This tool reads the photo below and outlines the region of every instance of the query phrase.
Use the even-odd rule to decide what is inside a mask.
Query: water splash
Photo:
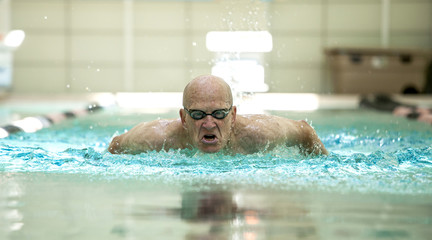
[[[144,119],[139,115],[106,113],[64,122],[34,134],[22,133],[11,136],[0,143],[0,172],[34,172],[72,174],[84,174],[112,179],[125,179],[130,178],[190,188],[217,185],[223,187],[231,186],[262,189],[291,190],[314,190],[336,192],[353,192],[373,193],[382,192],[400,194],[417,194],[432,195],[432,150],[431,146],[432,134],[419,125],[417,129],[392,126],[385,128],[388,123],[377,123],[367,125],[369,130],[364,130],[364,126],[350,123],[350,127],[342,127],[336,122],[334,126],[326,125],[325,118],[320,119],[315,116],[309,116],[322,140],[330,152],[329,156],[307,157],[299,155],[298,149],[281,147],[267,153],[229,156],[221,154],[205,154],[191,150],[171,150],[167,152],[152,152],[135,155],[113,155],[105,151],[114,131],[122,132]]]
[[[39,147],[23,147],[17,148],[7,145],[2,145],[0,149],[2,157],[0,167],[1,171],[18,172],[77,173],[82,174],[101,175],[111,178],[133,178],[184,186],[191,186],[203,184],[250,187],[259,188],[273,188],[283,190],[292,190],[309,189],[344,192],[353,190],[363,192],[417,193],[432,194],[432,190],[429,186],[432,182],[432,151],[431,147],[417,148],[406,148],[392,152],[376,151],[369,154],[355,153],[351,154],[333,153],[329,155],[315,158],[300,158],[294,150],[290,156],[286,150],[282,155],[279,151],[263,154],[227,156],[220,154],[201,154],[191,150],[173,150],[166,152],[152,152],[135,155],[112,155],[105,151],[99,151],[93,148],[71,148],[58,152],[51,152]]]

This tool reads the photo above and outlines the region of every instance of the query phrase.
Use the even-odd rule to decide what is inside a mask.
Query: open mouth
[[[208,144],[213,144],[217,142],[217,138],[216,135],[211,134],[207,134],[202,137],[202,142]]]

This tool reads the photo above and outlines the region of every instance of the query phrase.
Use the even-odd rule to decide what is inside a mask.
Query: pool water
[[[114,108],[81,118],[66,121],[35,133],[18,133],[0,141],[0,222],[0,239],[133,239],[137,238],[172,239],[428,239],[432,232],[432,129],[429,125],[379,112],[363,110],[333,110],[310,112],[268,112],[293,119],[305,119],[314,127],[330,154],[326,156],[310,157],[300,156],[297,149],[281,147],[269,152],[246,155],[227,156],[220,154],[203,154],[193,150],[173,150],[166,152],[152,152],[135,155],[111,155],[106,149],[112,137],[125,131],[140,122],[160,118],[176,118],[178,112],[146,113]]]

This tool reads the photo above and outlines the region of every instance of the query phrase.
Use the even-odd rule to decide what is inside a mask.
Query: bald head
[[[195,78],[190,82],[186,86],[183,93],[183,107],[190,108],[192,103],[196,101],[203,101],[201,100],[212,101],[221,100],[226,103],[227,107],[232,106],[233,100],[231,89],[229,85],[221,78],[211,75],[204,75]]]

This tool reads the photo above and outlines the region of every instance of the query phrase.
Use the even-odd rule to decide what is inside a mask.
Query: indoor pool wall
[[[113,135],[120,134],[139,122],[155,119],[177,117],[178,111],[173,108],[153,110],[112,106],[94,114],[66,120],[34,133],[19,132],[1,140],[0,190],[0,215],[3,223],[0,229],[1,239],[57,239],[61,238],[82,239],[124,239],[129,238],[194,239],[210,238],[236,239],[427,239],[431,234],[432,133],[430,125],[376,111],[349,108],[337,109],[327,103],[338,101],[332,98],[317,111],[296,111],[262,110],[265,112],[295,119],[306,119],[315,129],[330,152],[329,156],[313,157],[300,156],[295,149],[279,148],[271,152],[242,156],[204,155],[190,150],[146,153],[135,155],[112,155],[105,150]],[[53,107],[43,101],[39,110],[36,101],[26,110],[25,105],[2,108],[13,119],[31,115],[36,112],[47,114],[50,110],[63,111],[88,105],[83,103]]]

